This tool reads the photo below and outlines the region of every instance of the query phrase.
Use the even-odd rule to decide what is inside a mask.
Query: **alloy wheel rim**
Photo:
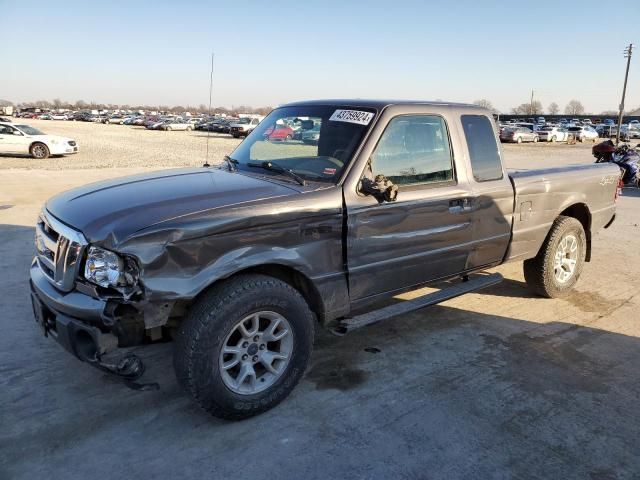
[[[218,363],[220,373],[225,386],[235,393],[242,395],[252,395],[268,389],[280,379],[287,368],[293,352],[293,335],[291,326],[287,319],[279,313],[271,311],[260,311],[248,315],[235,325],[225,339],[219,356]]]
[[[45,153],[44,147],[40,146],[35,146],[33,150],[34,154],[37,158],[41,158],[44,157]]]
[[[563,237],[558,246],[554,258],[554,275],[557,281],[562,284],[566,283],[574,276],[580,250],[577,238],[573,235],[570,234]]]

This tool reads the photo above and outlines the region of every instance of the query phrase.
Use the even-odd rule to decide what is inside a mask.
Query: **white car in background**
[[[51,114],[51,119],[54,120],[68,120],[69,118],[67,114],[63,113],[53,113],[55,114]]]
[[[538,130],[539,141],[543,142],[547,142],[566,141],[568,137],[566,129],[558,127],[545,126]]]
[[[78,153],[78,146],[76,141],[72,139],[53,135],[48,135],[28,125],[22,124],[4,123],[0,123],[0,154],[23,155],[29,155],[36,159],[45,159],[52,155],[63,155]]]
[[[572,126],[567,129],[568,133],[573,134],[579,142],[589,141],[590,140],[594,142],[600,137],[598,133],[593,127],[587,126]]]

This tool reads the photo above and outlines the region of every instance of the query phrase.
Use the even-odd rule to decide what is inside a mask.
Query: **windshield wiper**
[[[270,161],[259,162],[261,163],[251,162],[247,163],[247,166],[252,167],[262,168],[268,170],[284,174],[294,179],[298,183],[302,186],[305,186],[306,184],[305,180],[300,176],[291,170],[281,166],[281,165],[274,163]]]
[[[237,171],[238,160],[234,159],[233,159],[227,155],[224,155],[224,160],[227,164],[229,171]]]

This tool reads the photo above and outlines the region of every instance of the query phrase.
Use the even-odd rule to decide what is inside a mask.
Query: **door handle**
[[[473,205],[471,199],[467,198],[463,198],[461,199],[457,199],[449,201],[449,209],[450,213],[457,214],[467,213],[473,211]]]

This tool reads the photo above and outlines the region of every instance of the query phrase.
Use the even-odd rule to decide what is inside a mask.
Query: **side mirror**
[[[380,203],[385,202],[392,202],[397,199],[398,191],[398,186],[392,183],[392,182],[382,175],[376,175],[374,179],[363,177],[360,183],[359,188],[360,192],[366,195],[373,195]]]
[[[303,120],[301,123],[301,129],[304,130],[309,130],[313,129],[314,125],[314,122],[311,120]]]
[[[13,133],[13,135],[20,136],[24,135],[20,132],[16,130],[14,130]]]

